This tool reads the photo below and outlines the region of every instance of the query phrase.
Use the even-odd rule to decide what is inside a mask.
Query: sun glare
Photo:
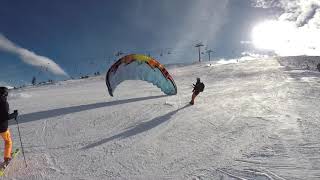
[[[254,27],[252,34],[252,38],[253,42],[256,48],[268,50],[275,50],[282,49],[289,46],[290,45],[291,37],[293,37],[295,33],[294,30],[295,29],[293,25],[289,23],[285,22],[277,21],[267,21],[262,23],[261,23]]]
[[[273,50],[276,54],[285,56],[290,55],[306,55],[304,54],[313,55],[319,55],[320,44],[318,38],[320,37],[320,33],[318,29],[307,27],[309,26],[301,27],[297,27],[294,23],[286,21],[266,21],[257,25],[253,28],[252,35],[252,42],[254,46],[258,49],[267,50]]]

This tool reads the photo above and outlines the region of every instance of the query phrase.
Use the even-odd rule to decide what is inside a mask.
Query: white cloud
[[[46,57],[38,55],[33,52],[18,46],[1,34],[0,35],[0,50],[2,50],[16,55],[20,57],[22,61],[33,66],[44,68],[53,73],[57,75],[69,76],[68,75],[58,64],[57,64],[52,60]]]
[[[279,6],[281,5],[279,1],[277,0],[252,0],[252,2],[253,6],[258,7],[267,8]]]
[[[252,0],[254,6],[258,7],[269,8],[277,7],[282,9],[282,12],[279,16],[276,22],[266,22],[273,25],[267,28],[273,31],[274,36],[270,35],[270,36],[265,38],[265,41],[268,37],[269,44],[268,45],[269,47],[264,49],[269,49],[273,50],[279,55],[320,55],[320,43],[319,39],[320,35],[320,0]],[[258,36],[262,37],[268,34],[273,34],[270,32],[265,32]],[[273,47],[270,49],[272,41]],[[262,43],[264,41],[259,41]]]

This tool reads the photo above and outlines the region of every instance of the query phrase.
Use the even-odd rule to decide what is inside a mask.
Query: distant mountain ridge
[[[283,57],[278,57],[277,59],[279,63],[283,66],[285,66],[291,69],[296,69],[307,70],[318,71],[317,66],[319,63],[320,65],[320,56],[287,56]]]

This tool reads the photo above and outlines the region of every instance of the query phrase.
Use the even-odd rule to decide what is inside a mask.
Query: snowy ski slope
[[[28,167],[24,166],[22,154],[18,157],[15,171],[10,173],[7,178],[12,179],[131,179],[188,179],[192,180],[209,179],[252,179],[267,180],[320,179],[320,73],[306,70],[291,70],[282,66],[274,59],[268,59],[209,65],[205,63],[172,68],[168,69],[177,84],[178,92],[177,96],[166,96],[156,87],[143,81],[126,81],[116,88],[113,98],[108,95],[103,76],[86,79],[60,82],[53,85],[13,90],[9,98],[11,110],[18,109],[20,126]],[[194,106],[188,106],[191,96],[191,86],[195,81],[198,76],[206,84],[205,91],[198,96]],[[14,142],[14,147],[21,147],[16,126],[13,121],[10,126]],[[0,148],[3,153],[3,143]]]

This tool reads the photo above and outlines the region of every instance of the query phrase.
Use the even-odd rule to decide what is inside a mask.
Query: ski
[[[10,170],[10,166],[11,168],[15,160],[17,155],[18,155],[20,151],[21,150],[17,149],[13,152],[12,151],[12,156],[11,156],[12,158],[10,162],[8,163],[10,164],[5,165],[3,161],[0,165],[0,177],[5,175],[8,170],[9,168]]]

